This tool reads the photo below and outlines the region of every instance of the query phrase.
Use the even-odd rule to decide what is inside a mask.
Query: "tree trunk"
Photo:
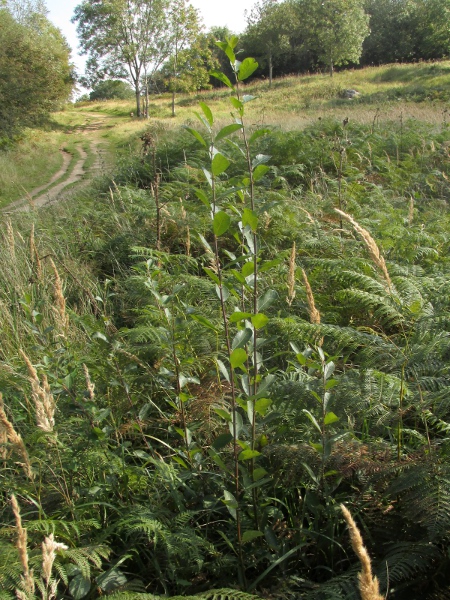
[[[273,74],[273,64],[272,51],[269,51],[269,88],[273,87],[272,86]]]
[[[330,69],[329,74],[330,72],[330,77],[333,77],[334,71],[334,67],[333,60],[331,57],[330,62]]]
[[[175,111],[175,96],[176,94],[174,90],[172,93],[172,117],[174,117],[176,116]]]
[[[139,82],[135,85],[136,105],[136,116],[139,117],[141,116],[140,95],[140,91]]]

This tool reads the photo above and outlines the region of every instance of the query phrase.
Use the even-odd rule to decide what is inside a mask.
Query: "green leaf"
[[[258,299],[258,311],[262,311],[269,307],[270,305],[278,299],[278,295],[276,291],[272,290],[268,290],[263,296]]]
[[[203,102],[199,102],[199,105],[209,124],[211,126],[213,125],[214,121],[213,115],[208,105]]]
[[[209,456],[210,456],[217,465],[221,468],[223,472],[228,473],[229,473],[229,470],[226,465],[223,461],[218,453],[212,448],[211,447],[208,451]]]
[[[303,411],[307,416],[312,423],[316,428],[321,435],[322,433],[322,431],[320,426],[316,419],[312,414],[311,412],[305,409],[303,409]]]
[[[230,98],[230,102],[232,103],[233,107],[241,111],[244,107],[243,103],[233,96],[231,97]]]
[[[264,468],[260,467],[253,471],[253,478],[255,482],[260,480],[261,479],[266,475],[267,475],[267,471]]]
[[[219,141],[237,131],[242,129],[242,125],[237,123],[233,124],[231,124],[226,126],[219,131],[215,138],[215,142]]]
[[[233,494],[232,494],[226,490],[224,490],[224,502],[226,505],[231,515],[236,519],[237,515],[236,510],[238,507],[238,503],[236,499]]]
[[[267,155],[259,154],[253,159],[252,164],[252,169],[255,169],[256,167],[269,161],[271,157]]]
[[[247,450],[243,450],[239,455],[237,460],[242,461],[250,460],[257,457],[261,455],[261,453],[255,450],[249,449],[245,449]]]
[[[232,349],[234,350],[238,348],[243,348],[253,336],[253,331],[249,328],[245,328],[237,333],[232,342]]]
[[[218,211],[214,216],[213,224],[213,228],[214,234],[218,237],[224,234],[229,229],[231,222],[231,218],[228,214],[223,211]]]
[[[92,335],[92,339],[98,339],[104,341],[105,343],[109,343],[109,341],[107,337],[102,333],[98,331]]]
[[[255,270],[255,266],[253,261],[249,261],[249,262],[244,263],[241,270],[242,274],[245,278],[253,274]]]
[[[96,582],[101,589],[106,592],[109,592],[124,585],[127,581],[126,577],[118,568],[113,568],[108,571],[102,574],[96,578]]]
[[[329,425],[336,422],[340,420],[335,413],[331,412],[328,412],[325,417],[324,422],[325,425]]]
[[[213,323],[203,316],[202,315],[192,314],[191,317],[194,320],[200,323],[206,327],[217,333],[218,329],[213,325]]]
[[[251,317],[251,321],[253,325],[257,330],[262,328],[266,326],[269,320],[269,319],[266,315],[262,313],[259,313]]]
[[[203,172],[210,187],[212,187],[212,178],[211,174],[208,170],[203,167],[202,168]]]
[[[225,53],[229,59],[232,65],[235,63],[236,59],[234,51],[234,46],[233,45],[235,36],[232,37],[234,38],[231,38],[225,42],[216,41],[216,45],[222,49]]]
[[[327,380],[329,379],[334,372],[335,370],[335,366],[334,362],[331,361],[327,363],[324,370],[324,379]]]
[[[249,530],[245,532],[244,532],[242,536],[242,543],[244,544],[251,541],[264,535],[261,531],[253,530]]]
[[[214,411],[216,414],[224,419],[228,422],[231,422],[232,419],[230,413],[227,411],[223,409],[215,408]]]
[[[226,367],[222,361],[218,359],[216,361],[220,371],[226,380],[230,383],[230,376]]]
[[[249,142],[250,144],[257,140],[257,139],[270,133],[271,133],[271,130],[267,128],[261,128],[263,129],[256,130],[251,136]]]
[[[196,130],[192,128],[185,126],[184,125],[184,129],[190,133],[192,135],[206,148],[207,148],[207,144],[206,142],[200,133]]]
[[[242,101],[244,104],[250,102],[255,99],[257,99],[257,97],[252,95],[244,95]]]
[[[230,443],[233,439],[233,438],[232,434],[228,433],[224,433],[224,434],[219,435],[214,441],[212,445],[214,449],[218,451],[222,449]]]
[[[256,182],[260,180],[263,176],[267,174],[267,172],[271,169],[265,165],[260,164],[256,167],[253,173],[253,180]]]
[[[239,81],[244,81],[249,77],[255,72],[259,65],[254,58],[249,57],[243,60],[239,68],[238,77]]]
[[[236,431],[236,441],[238,441],[239,436],[244,427],[242,418],[241,414],[237,411],[235,411],[234,414],[235,423],[234,424],[232,419],[232,421],[228,423],[229,430],[232,435],[234,436],[234,428]]]
[[[259,268],[259,272],[261,273],[266,272],[279,265],[282,261],[281,259],[273,259],[275,260],[268,261],[264,261],[260,267]]]
[[[226,75],[221,72],[217,70],[213,70],[209,72],[209,75],[217,79],[223,83],[228,87],[234,91],[234,87],[229,79]]]
[[[218,285],[220,285],[220,281],[218,277],[211,269],[204,267],[203,269],[214,282]]]
[[[91,588],[91,583],[89,579],[85,578],[82,574],[77,574],[70,582],[69,587],[69,591],[74,600],[80,600],[86,596],[89,592]]]
[[[197,189],[195,191],[196,197],[208,208],[210,208],[210,202],[208,198],[208,197],[203,190]]]
[[[229,320],[231,323],[235,323],[251,317],[251,313],[236,311],[230,315]]]
[[[226,171],[230,164],[230,161],[226,157],[219,153],[217,153],[214,157],[212,161],[212,172],[215,177],[221,174]]]
[[[311,447],[317,451],[318,453],[322,454],[323,452],[323,445],[318,443],[314,443],[310,441],[309,443]]]
[[[241,367],[244,366],[248,358],[247,352],[242,348],[237,347],[239,348],[234,349],[230,357],[230,363],[233,369],[236,369]]]
[[[252,210],[248,208],[244,208],[244,210],[242,216],[242,223],[244,227],[248,225],[249,225],[253,232],[256,232],[258,225],[258,218],[255,212]]]
[[[264,417],[267,411],[271,405],[273,401],[267,398],[259,398],[255,403],[254,410],[260,415]]]

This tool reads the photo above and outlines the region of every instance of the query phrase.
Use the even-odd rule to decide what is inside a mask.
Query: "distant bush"
[[[91,101],[100,100],[120,99],[125,100],[132,99],[134,96],[134,92],[128,84],[119,80],[107,80],[99,83],[88,96]]]

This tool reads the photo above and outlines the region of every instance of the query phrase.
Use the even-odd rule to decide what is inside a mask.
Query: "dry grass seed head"
[[[65,544],[59,543],[54,540],[54,535],[50,533],[50,536],[46,537],[42,545],[42,577],[47,584],[48,585],[51,575],[52,570],[54,562],[56,558],[56,552],[59,550],[66,550],[69,548]]]
[[[360,235],[364,242],[374,263],[382,272],[389,289],[392,289],[392,282],[389,275],[384,258],[383,258],[377,245],[370,233],[354,220],[352,216],[336,208],[334,210],[352,225],[356,232]]]
[[[289,262],[288,277],[287,281],[288,293],[286,300],[289,306],[291,306],[296,294],[295,287],[295,279],[296,257],[296,245],[294,241],[291,251]]]
[[[316,324],[321,324],[321,318],[320,313],[315,306],[315,302],[313,294],[306,272],[302,269],[303,280],[306,290],[308,307],[309,309],[309,314],[311,323]]]
[[[20,455],[23,461],[22,466],[26,475],[29,479],[33,479],[34,476],[31,467],[29,456],[24,443],[20,435],[15,431],[14,427],[7,417],[4,407],[2,394],[0,392],[0,421],[7,438],[11,444]],[[6,452],[1,456],[6,459]]]
[[[6,219],[6,240],[11,257],[11,259],[15,260],[15,243],[14,232],[12,224],[10,219]]]
[[[50,257],[50,264],[54,273],[54,298],[55,302],[57,319],[59,327],[64,331],[66,331],[68,326],[68,317],[66,311],[66,304],[63,292],[62,283],[57,269],[54,262]]]
[[[379,583],[377,577],[373,577],[370,558],[366,548],[365,548],[361,534],[349,510],[341,503],[341,509],[348,526],[351,541],[353,549],[360,561],[362,569],[358,576],[360,589],[362,600],[385,600],[379,590]]]
[[[21,580],[23,591],[27,594],[33,595],[35,588],[33,573],[29,568],[27,545],[27,530],[22,525],[20,510],[16,497],[12,494],[11,498],[11,502],[13,513],[15,518],[17,534],[16,546],[18,550],[20,561],[22,566],[23,576]]]
[[[91,380],[88,368],[85,364],[83,364],[83,368],[85,376],[86,383],[86,387],[89,395],[90,400],[94,400],[95,398],[95,385]]]
[[[36,423],[39,428],[46,432],[52,432],[55,424],[54,417],[56,406],[48,381],[47,376],[44,374],[42,378],[42,385],[39,379],[36,370],[28,357],[21,348],[19,351],[27,366],[32,389],[32,396],[35,407],[36,415]]]
[[[31,263],[35,266],[36,274],[39,281],[41,279],[42,271],[42,267],[37,248],[35,240],[35,227],[33,222],[31,229],[30,238],[30,253]]]

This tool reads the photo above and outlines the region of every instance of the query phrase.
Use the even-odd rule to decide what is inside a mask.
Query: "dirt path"
[[[63,198],[63,191],[69,192],[68,187],[78,189],[82,182],[86,180],[86,176],[94,177],[105,172],[106,162],[106,156],[99,139],[94,135],[106,124],[104,119],[94,122],[89,122],[77,128],[77,132],[88,139],[83,144],[89,143],[89,153],[95,155],[95,161],[87,168],[86,163],[88,155],[80,142],[75,145],[79,158],[73,166],[72,156],[68,151],[60,150],[63,157],[63,164],[47,183],[27,192],[25,196],[9,204],[2,213],[24,212],[52,204]],[[87,114],[89,116],[99,116]]]

